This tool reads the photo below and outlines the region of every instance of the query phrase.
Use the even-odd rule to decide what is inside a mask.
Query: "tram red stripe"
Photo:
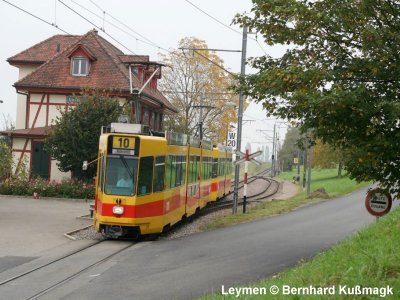
[[[137,218],[154,217],[163,215],[178,208],[182,205],[184,205],[184,197],[181,202],[181,196],[178,194],[170,198],[165,200],[161,200],[153,202],[140,205],[122,205],[124,208],[124,214],[120,217],[133,218]],[[98,211],[100,215],[105,216],[115,216],[112,210],[115,204],[106,203],[102,203],[98,202]]]
[[[124,214],[120,217],[131,218],[142,218],[149,217],[160,216],[164,214],[164,201],[160,200],[161,201],[152,202],[147,204],[139,205],[122,205],[124,208]],[[104,203],[99,203],[99,214],[103,216],[110,217],[115,217],[112,209],[116,204]]]

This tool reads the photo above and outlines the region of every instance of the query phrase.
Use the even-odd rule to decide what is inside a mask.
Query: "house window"
[[[82,57],[78,58],[73,58],[71,62],[72,75],[75,76],[87,76],[89,71],[89,62],[87,58],[83,58]]]

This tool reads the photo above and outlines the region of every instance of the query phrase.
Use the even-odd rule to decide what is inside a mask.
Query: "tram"
[[[141,235],[160,233],[181,220],[193,215],[210,202],[215,201],[230,192],[231,186],[232,162],[232,151],[225,146],[214,147],[210,141],[201,140],[187,135],[169,132],[161,134],[153,135],[148,131],[146,126],[138,124],[130,124],[112,123],[110,127],[103,127],[99,142],[94,211],[94,223],[97,230],[107,236],[113,238],[125,236],[137,237]]]

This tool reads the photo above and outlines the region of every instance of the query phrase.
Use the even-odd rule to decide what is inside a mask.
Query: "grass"
[[[246,214],[239,213],[235,215],[226,215],[201,226],[199,230],[210,230],[226,226],[250,221],[270,216],[289,212],[304,205],[317,202],[324,200],[319,198],[307,198],[306,192],[299,187],[299,193],[295,196],[289,199],[283,200],[277,200],[261,203],[249,208]],[[341,178],[337,178],[337,169],[328,169],[326,170],[312,170],[311,191],[321,188],[325,188],[330,197],[335,197],[343,195],[360,188],[368,185],[371,183],[363,183],[359,184],[345,176]],[[292,180],[293,176],[298,174],[294,171],[280,174],[279,178],[283,180]],[[237,210],[241,212],[241,206]]]
[[[382,288],[380,295],[358,296],[357,299],[382,299],[383,289],[388,286],[392,289],[393,295],[388,295],[384,299],[400,299],[400,208],[380,219],[378,223],[374,223],[359,232],[350,239],[344,241],[329,250],[318,255],[313,260],[301,264],[272,278],[264,279],[254,284],[247,285],[253,287],[267,287],[267,295],[247,295],[239,298],[248,299],[355,299],[355,296],[338,295],[340,286],[354,287],[358,286]],[[293,287],[334,287],[336,295],[330,296],[294,296],[278,294],[279,295],[271,295],[268,288],[275,285],[281,289],[284,284]],[[234,295],[228,296],[216,294],[202,298],[203,300],[238,299]]]
[[[355,181],[348,178],[348,176],[343,176],[340,178],[337,177],[337,169],[312,169],[311,174],[311,183],[310,188],[311,192],[316,190],[320,188],[324,188],[331,198],[340,196],[351,192],[362,187],[368,186],[372,183],[366,182],[358,183]],[[297,169],[296,171],[286,172],[281,173],[277,178],[284,180],[292,180],[293,176],[297,176]],[[306,192],[305,192],[298,195],[302,197],[306,197]],[[300,177],[302,180],[303,176],[302,170],[300,170]]]

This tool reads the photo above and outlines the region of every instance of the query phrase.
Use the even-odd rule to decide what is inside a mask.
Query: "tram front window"
[[[111,195],[116,195],[131,196],[135,195],[135,191],[137,170],[137,159],[134,159],[122,156],[108,156],[106,164],[105,193]]]

